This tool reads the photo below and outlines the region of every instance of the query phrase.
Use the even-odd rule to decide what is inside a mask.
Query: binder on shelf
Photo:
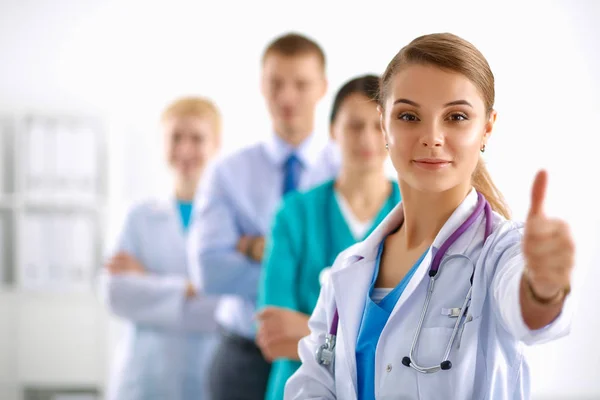
[[[24,167],[26,179],[26,194],[28,198],[36,200],[41,199],[61,201],[66,200],[94,201],[98,193],[99,173],[99,150],[97,133],[92,124],[85,121],[76,121],[33,117],[28,120],[25,145],[26,153]]]
[[[92,281],[95,266],[98,255],[95,231],[95,221],[92,215],[85,213],[44,212],[31,212],[25,215],[20,248],[21,260],[19,275],[19,282],[24,288],[33,289],[68,290],[88,289]]]
[[[98,171],[97,165],[98,161],[98,147],[96,143],[96,132],[90,126],[84,125],[79,125],[74,136],[75,141],[78,152],[78,156],[76,162],[77,168],[73,169],[76,173],[75,177],[75,183],[77,187],[77,191],[80,197],[88,199],[93,198],[97,195]]]
[[[74,216],[71,222],[72,233],[74,240],[74,244],[70,266],[69,275],[73,284],[78,287],[87,287],[92,281],[98,255],[95,231],[95,226],[94,221],[90,215],[81,214]]]
[[[67,240],[71,240],[71,238],[65,234],[64,227],[66,215],[49,213],[44,216],[46,240],[43,245],[43,251],[47,264],[47,280],[42,284],[46,287],[54,289],[62,288],[64,279],[65,261],[69,253],[66,246],[64,245]]]
[[[42,287],[47,279],[47,263],[45,251],[45,246],[47,235],[45,227],[44,215],[33,213],[24,216],[22,228],[19,243],[20,260],[21,260],[18,271],[18,281],[21,286],[28,289],[34,289]]]
[[[25,178],[26,182],[25,189],[29,196],[42,196],[48,193],[50,187],[53,174],[53,160],[54,148],[52,126],[48,120],[35,118],[28,119],[25,137],[25,149],[26,153],[24,162]]]
[[[54,197],[58,199],[63,198],[69,198],[74,195],[72,181],[72,176],[77,166],[73,165],[72,159],[74,154],[78,151],[73,145],[71,138],[71,133],[72,127],[68,124],[60,122],[56,124],[54,145],[55,163],[55,178],[52,190]]]

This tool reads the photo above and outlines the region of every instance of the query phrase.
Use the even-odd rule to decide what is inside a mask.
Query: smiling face
[[[220,147],[221,127],[221,119],[219,110],[213,102],[208,99],[200,97],[183,97],[169,104],[161,116],[161,126],[163,134],[165,155],[167,162],[173,173],[178,186],[192,187],[196,185],[205,166],[215,155]]]
[[[381,112],[381,122],[389,148],[391,160],[398,174],[399,179],[417,190],[429,192],[442,192],[458,186],[465,187],[471,185],[471,178],[479,160],[481,150],[490,136],[496,116],[495,111],[488,112],[482,95],[473,82],[463,75],[426,64],[412,64],[404,67],[391,78]]]
[[[219,136],[214,124],[210,118],[190,115],[191,116],[175,116],[164,119],[162,126],[164,135],[166,156],[169,165],[175,175],[176,180],[182,182],[195,183],[199,180],[201,172],[209,161],[217,152],[219,145]]]

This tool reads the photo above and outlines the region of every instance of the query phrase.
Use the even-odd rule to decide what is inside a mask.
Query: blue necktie
[[[299,183],[301,171],[302,166],[300,161],[297,156],[292,152],[284,164],[284,177],[283,196],[289,192],[297,189]]]

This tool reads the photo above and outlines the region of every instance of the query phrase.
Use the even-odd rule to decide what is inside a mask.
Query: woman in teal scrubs
[[[300,365],[297,349],[299,340],[308,334],[308,319],[316,305],[322,283],[327,277],[328,268],[340,252],[358,241],[362,241],[382,220],[401,199],[397,184],[386,177],[384,166],[387,155],[384,138],[381,132],[376,100],[379,78],[371,74],[350,80],[337,93],[332,109],[330,122],[331,136],[338,144],[342,158],[340,173],[334,181],[330,181],[304,193],[292,193],[286,197],[275,217],[265,253],[259,300],[257,343],[266,358],[273,361],[266,400],[283,400],[285,383]]]

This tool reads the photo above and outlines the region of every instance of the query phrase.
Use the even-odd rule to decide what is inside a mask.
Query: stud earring
[[[387,142],[385,145],[386,150],[389,150],[389,145]]]
[[[483,144],[480,150],[482,154],[483,152],[484,154],[486,147],[486,146],[487,145]]]

